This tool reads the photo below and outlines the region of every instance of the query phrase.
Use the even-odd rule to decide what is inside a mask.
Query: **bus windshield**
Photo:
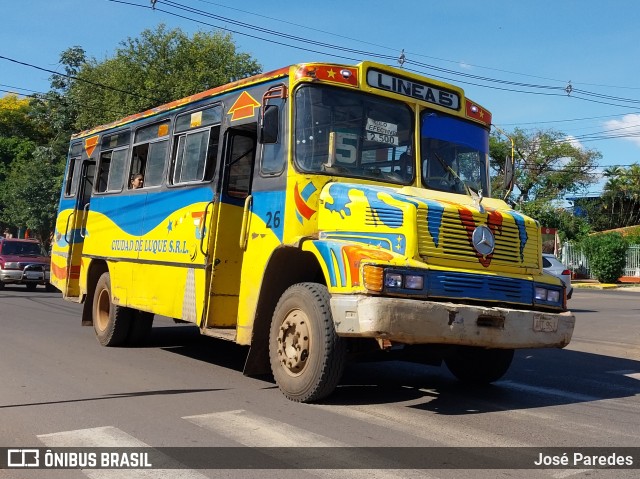
[[[431,111],[426,111],[422,113],[421,126],[421,147],[422,185],[427,188],[454,193],[468,193],[468,188],[477,193],[481,192],[485,196],[490,196],[488,176],[488,167],[489,135],[488,131],[480,126],[455,118]]]
[[[410,184],[414,174],[411,152],[413,113],[405,104],[353,91],[315,85],[305,85],[298,89],[295,95],[295,161],[298,168],[305,172],[369,179],[402,184]]]

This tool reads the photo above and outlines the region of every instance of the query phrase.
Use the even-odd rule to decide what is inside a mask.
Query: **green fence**
[[[560,260],[574,273],[576,278],[592,278],[587,258],[581,250],[576,245],[569,243],[565,243],[562,247]],[[631,245],[626,252],[626,262],[623,277],[635,277],[640,278],[640,245]]]

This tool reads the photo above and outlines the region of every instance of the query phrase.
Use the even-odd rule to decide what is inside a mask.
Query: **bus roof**
[[[242,87],[256,83],[262,82],[286,76],[289,72],[291,66],[287,66],[280,69],[269,72],[256,75],[223,85],[180,99],[153,108],[148,110],[125,117],[107,124],[101,125],[91,129],[82,131],[73,135],[70,139],[74,140],[88,136],[138,120],[145,118],[180,107],[184,105]]]
[[[366,61],[353,66],[325,63],[303,63],[291,65],[275,70],[246,78],[210,89],[187,97],[170,102],[148,110],[128,116],[119,120],[77,133],[70,137],[72,141],[89,136],[139,120],[153,116],[207,98],[255,84],[264,82],[287,76],[293,67],[297,69],[319,65],[330,67],[345,68],[351,70],[365,67],[382,69],[422,81],[422,76],[403,71],[391,66]],[[463,112],[466,108],[466,117],[471,120],[491,126],[491,114],[481,106],[465,97],[462,89],[451,84],[440,82],[436,80],[428,79],[433,83],[458,91],[464,99],[464,106],[461,105]]]

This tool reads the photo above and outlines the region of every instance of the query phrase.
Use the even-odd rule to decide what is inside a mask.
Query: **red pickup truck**
[[[0,238],[0,289],[4,288],[5,284],[25,284],[28,290],[35,290],[38,285],[44,285],[49,292],[57,290],[49,283],[50,275],[50,257],[47,256],[42,246],[37,240],[27,239],[5,238]]]

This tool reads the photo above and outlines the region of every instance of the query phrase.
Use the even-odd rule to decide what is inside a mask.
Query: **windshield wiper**
[[[453,175],[454,179],[458,182],[463,185],[464,188],[467,195],[473,198],[474,196],[470,188],[448,164],[435,152],[432,152],[436,158],[440,163],[444,169],[446,171]]]

